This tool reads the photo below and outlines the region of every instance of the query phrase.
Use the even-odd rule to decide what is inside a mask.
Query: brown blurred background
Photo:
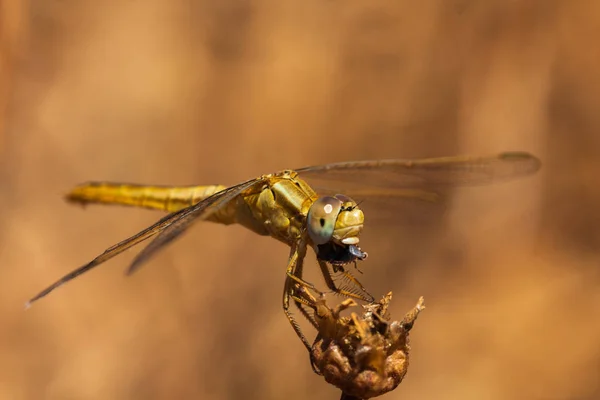
[[[369,225],[362,245],[370,254],[362,281],[377,295],[394,290],[393,315],[399,318],[424,294],[428,307],[412,331],[412,360],[405,382],[385,399],[600,399],[600,57],[600,6],[594,1],[502,1],[498,0],[350,1],[57,1],[35,2],[0,0],[0,203],[0,399],[338,399],[339,393],[311,371],[306,353],[282,313],[280,304],[287,248],[239,228],[200,224],[130,279],[121,274],[136,251],[131,251],[68,285],[24,313],[23,302],[58,277],[162,216],[158,212],[108,207],[77,208],[62,202],[62,193],[81,181],[102,180],[165,184],[234,183],[264,173],[318,163],[369,158],[483,154],[512,149],[534,152],[544,160],[543,170],[534,177],[511,183],[457,192],[445,216],[417,225]],[[311,261],[309,277],[323,288]]]

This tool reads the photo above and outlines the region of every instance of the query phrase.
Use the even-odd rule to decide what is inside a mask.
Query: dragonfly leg
[[[286,316],[294,330],[309,352],[311,351],[311,346],[294,317],[289,309],[290,303],[290,298],[296,294],[296,284],[293,279],[290,278],[290,274],[295,276],[299,271],[301,275],[303,260],[306,254],[307,245],[304,241],[292,247],[291,252],[286,272],[286,278],[284,286],[283,301],[283,308]],[[304,315],[306,311],[301,308],[301,303],[294,299],[294,302]]]
[[[322,274],[329,289],[336,293],[344,296],[353,298],[368,302],[373,302],[374,298],[355,277],[346,271],[341,271],[343,275],[355,285],[359,288],[362,293],[356,293],[342,288],[338,288],[335,283],[332,277],[326,262],[319,260],[318,261]]]
[[[306,319],[318,330],[319,326],[314,316],[308,313],[305,307],[312,309],[315,313],[315,304],[317,303],[317,299],[304,287],[297,284],[291,297],[295,302],[296,305]]]
[[[301,268],[299,268],[295,275],[294,273],[288,272],[287,274],[288,278],[294,280],[298,285],[295,287],[298,289],[302,288],[306,289],[307,288],[319,294],[320,295],[324,294],[318,290],[313,284],[306,281],[300,277],[302,274]]]
[[[325,298],[325,293],[320,291],[312,284],[306,281],[302,278],[303,274],[303,263],[304,259],[303,257],[298,260],[294,273],[288,273],[286,276],[294,281],[290,294],[295,303],[296,306],[307,320],[319,331],[319,327],[314,315],[310,315],[304,306],[312,308],[315,313],[317,312],[316,308],[316,304],[320,304],[320,301]],[[311,290],[317,294],[320,300],[317,300],[310,291]]]

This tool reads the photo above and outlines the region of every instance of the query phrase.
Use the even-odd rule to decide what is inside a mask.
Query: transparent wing
[[[253,179],[221,191],[196,204],[166,216],[151,226],[107,249],[100,255],[88,263],[67,274],[29,300],[27,307],[69,281],[107,261],[128,249],[148,239],[153,236],[158,235],[136,258],[129,268],[128,273],[135,271],[156,252],[179,236],[195,221],[207,218],[243,191],[262,180]]]
[[[531,154],[522,152],[508,152],[495,155],[480,157],[463,156],[417,159],[397,159],[334,163],[324,165],[301,168],[296,170],[302,178],[312,183],[317,187],[326,187],[346,190],[351,189],[361,191],[366,194],[370,191],[374,191],[380,196],[394,196],[405,194],[407,189],[420,189],[426,191],[432,187],[445,187],[488,184],[494,182],[513,179],[531,174],[537,171],[541,165],[540,160]]]
[[[320,194],[344,193],[359,202],[363,208],[370,209],[366,217],[378,219],[403,214],[408,219],[445,207],[445,199],[454,187],[484,185],[519,178],[535,173],[541,166],[540,160],[531,154],[523,152],[507,152],[489,156],[462,156],[416,159],[398,159],[343,162],[302,168],[295,170]]]
[[[365,216],[365,229],[361,236],[361,243],[365,251],[369,252],[371,264],[385,270],[386,281],[404,282],[412,267],[417,264],[437,246],[446,229],[446,219],[454,190],[458,187],[483,185],[510,180],[536,173],[541,165],[540,160],[528,153],[510,152],[490,156],[478,157],[463,156],[407,160],[405,159],[346,162],[303,168],[296,170],[320,195],[340,193],[350,196],[360,204]],[[364,268],[369,269],[366,263]]]
[[[138,254],[128,268],[127,274],[129,275],[136,271],[158,251],[177,238],[189,228],[193,222],[207,218],[246,189],[257,184],[262,184],[263,180],[259,178],[251,180],[227,189],[212,196],[207,199],[173,214],[173,217],[168,225],[157,232],[158,236]],[[217,198],[209,202],[206,201],[219,194]]]

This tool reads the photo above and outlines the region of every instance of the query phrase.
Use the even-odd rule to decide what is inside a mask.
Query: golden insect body
[[[195,204],[226,188],[221,185],[197,186],[170,187],[166,186],[152,186],[133,184],[125,184],[101,182],[90,182],[76,187],[65,196],[66,200],[84,205],[92,203],[112,205],[114,204],[174,212]]]
[[[527,153],[511,152],[485,157],[449,157],[426,159],[401,159],[346,162],[308,167],[265,175],[228,187],[220,185],[173,187],[107,183],[86,183],[75,188],[66,196],[69,201],[84,204],[115,204],[163,210],[171,213],[151,226],[109,248],[88,263],[67,274],[32,298],[27,305],[45,296],[67,282],[107,261],[126,250],[150,238],[155,237],[136,257],[129,266],[128,273],[134,272],[157,252],[184,233],[194,222],[204,220],[228,225],[239,224],[260,235],[268,235],[290,247],[283,293],[283,309],[290,323],[309,351],[311,347],[289,310],[290,300],[294,301],[304,315],[317,327],[317,321],[305,312],[301,288],[317,289],[313,285],[303,280],[303,262],[309,247],[313,249],[326,284],[332,292],[372,303],[373,298],[362,285],[345,267],[367,258],[367,254],[358,245],[366,216],[351,196],[357,195],[364,199],[374,198],[413,199],[435,202],[445,187],[486,184],[521,177],[536,172],[540,166],[539,159]],[[346,286],[337,286],[331,271],[343,278]],[[309,186],[308,181],[320,183],[320,186]]]
[[[314,287],[302,279],[302,264],[308,246],[312,246],[318,251],[306,228],[307,218],[312,207],[319,198],[312,188],[293,171],[286,170],[279,173],[263,176],[233,199],[210,215],[206,220],[227,225],[239,224],[260,235],[268,235],[290,246],[292,250],[288,263],[286,281],[284,288],[283,303],[284,312],[298,335],[309,350],[311,346],[289,310],[290,298],[294,293],[293,281]],[[166,187],[100,182],[92,182],[75,187],[66,197],[68,201],[84,205],[92,203],[105,204],[116,204],[176,212],[196,204],[226,188],[220,185],[177,187]],[[335,264],[339,270],[357,285],[358,290],[350,291],[337,287],[325,262],[321,261],[321,269],[328,287],[334,292],[366,301],[373,299],[350,272],[343,270],[343,266],[349,262],[366,257],[366,253],[361,253],[356,245],[359,241],[358,236],[362,230],[364,217],[354,201],[347,197],[340,195],[340,199],[325,197],[325,204],[320,208],[318,203],[313,211],[317,225],[310,232],[318,231],[321,224],[332,224],[332,246],[346,244],[351,245],[357,255],[346,255],[341,261],[336,258],[336,252],[326,251],[327,260]],[[330,204],[338,202],[336,209]]]

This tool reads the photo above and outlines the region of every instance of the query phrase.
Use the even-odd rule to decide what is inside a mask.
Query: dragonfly
[[[267,174],[230,186],[218,185],[180,186],[153,186],[107,182],[88,182],[74,187],[66,196],[67,201],[83,204],[119,205],[162,210],[168,213],[165,217],[134,235],[110,247],[91,261],[67,274],[34,296],[26,304],[26,308],[68,282],[102,264],[135,245],[153,238],[135,257],[127,270],[128,275],[136,271],[160,250],[179,237],[196,221],[208,221],[227,225],[238,224],[259,235],[271,237],[289,246],[290,250],[286,266],[282,304],[284,313],[295,332],[310,352],[311,346],[290,309],[292,302],[302,311],[298,287],[305,287],[317,291],[314,285],[303,279],[303,264],[309,247],[313,251],[326,285],[332,293],[370,303],[375,299],[357,279],[349,268],[366,259],[368,255],[359,245],[365,222],[365,214],[356,199],[411,199],[419,201],[438,201],[445,188],[467,185],[482,185],[519,178],[535,173],[541,166],[540,159],[529,153],[516,151],[484,156],[458,156],[412,159],[387,159],[330,163]]]

